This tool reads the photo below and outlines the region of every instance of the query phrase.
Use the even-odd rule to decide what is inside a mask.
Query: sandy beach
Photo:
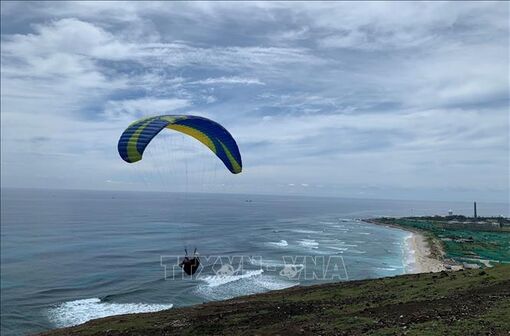
[[[438,256],[443,256],[444,252],[440,244],[435,244],[435,253],[431,253],[431,248],[427,239],[421,231],[417,230],[413,230],[395,225],[389,225],[385,223],[381,223],[374,219],[365,219],[366,222],[378,225],[382,225],[395,228],[409,232],[409,236],[406,240],[406,254],[407,262],[406,273],[414,274],[418,273],[439,272],[447,269],[445,262]]]
[[[405,273],[419,273],[438,272],[446,270],[444,263],[433,256],[432,256],[429,245],[425,236],[417,232],[411,232],[410,236],[408,237],[406,241],[408,257],[408,266]]]

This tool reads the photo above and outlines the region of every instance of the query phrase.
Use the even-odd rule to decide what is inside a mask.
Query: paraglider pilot
[[[195,249],[192,258],[188,257],[188,253],[186,248],[185,251],[185,256],[179,265],[183,270],[186,274],[192,276],[198,269],[200,264],[200,260],[197,253],[196,252],[196,247]]]

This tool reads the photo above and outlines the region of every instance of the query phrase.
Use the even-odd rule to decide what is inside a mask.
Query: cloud
[[[268,2],[216,3],[202,2],[180,3],[138,2],[114,3],[76,2],[42,3],[2,2],[2,69],[1,73],[2,181],[9,185],[111,188],[162,189],[158,176],[172,176],[167,186],[183,189],[184,160],[194,177],[206,171],[210,179],[208,192],[225,190],[243,192],[294,192],[348,196],[361,190],[372,197],[408,197],[411,191],[417,199],[424,195],[460,199],[459,190],[467,190],[466,199],[477,193],[490,200],[508,200],[509,104],[508,5],[495,2],[346,3],[338,2]],[[212,177],[224,173],[217,161],[201,144],[170,131],[147,149],[154,159],[127,167],[117,159],[116,144],[119,135],[129,122],[142,116],[168,113],[187,113],[207,116],[222,123],[238,139],[246,171],[232,183],[227,174],[220,184]],[[204,184],[190,177],[191,189],[200,191]],[[134,170],[144,177],[132,176]]]
[[[209,78],[192,82],[189,84],[215,85],[213,84],[229,84],[254,85],[265,85],[265,83],[264,83],[259,80],[255,78],[246,78],[234,76],[230,76],[232,77],[227,77]]]
[[[16,56],[21,57],[22,55],[33,56],[49,56],[62,53],[100,57],[106,53],[104,48],[113,44],[113,47],[108,54],[115,50],[118,43],[115,37],[101,28],[93,24],[71,18],[53,21],[49,24],[33,24],[34,34],[15,34],[7,37],[4,42],[5,54],[8,56]]]
[[[190,102],[184,99],[162,99],[140,98],[138,99],[132,99],[112,101],[107,102],[104,112],[107,119],[112,120],[123,120],[130,121],[146,116],[162,114],[170,114],[174,111],[190,106]]]

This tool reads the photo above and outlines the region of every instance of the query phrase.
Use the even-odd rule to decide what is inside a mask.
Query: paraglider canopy
[[[239,174],[242,170],[242,162],[240,153],[236,142],[230,133],[221,125],[209,119],[197,116],[185,115],[163,115],[139,119],[128,126],[121,136],[118,143],[118,150],[119,154],[124,161],[131,163],[141,160],[144,151],[147,146],[158,133],[165,128],[173,129],[193,137],[208,147],[225,165],[233,174]]]

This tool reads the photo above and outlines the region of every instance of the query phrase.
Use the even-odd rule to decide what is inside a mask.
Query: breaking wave
[[[88,299],[82,299],[65,302],[48,310],[48,316],[50,321],[54,323],[56,327],[66,327],[81,324],[93,319],[101,318],[109,316],[136,313],[154,312],[172,308],[174,304],[156,304],[134,303],[119,303],[103,302],[98,298],[92,298]]]
[[[288,246],[288,242],[285,240],[281,240],[278,242],[269,242],[268,244],[275,246],[281,247],[285,247]]]
[[[298,240],[298,244],[304,247],[313,249],[317,249],[319,245],[319,244],[316,240],[310,239],[303,239],[299,241]]]
[[[246,278],[248,278],[262,274],[264,272],[261,268],[260,270],[250,270],[238,275],[215,275],[200,277],[200,280],[206,282],[209,287],[215,287],[240,280]]]
[[[263,274],[263,269],[260,270],[249,270],[240,275],[224,276],[209,276],[199,279],[204,281],[205,283],[198,286],[194,292],[205,299],[210,300],[220,300],[232,298],[238,296],[246,295],[264,292],[271,290],[283,289],[300,284],[296,282],[287,281],[275,276],[267,276]]]

